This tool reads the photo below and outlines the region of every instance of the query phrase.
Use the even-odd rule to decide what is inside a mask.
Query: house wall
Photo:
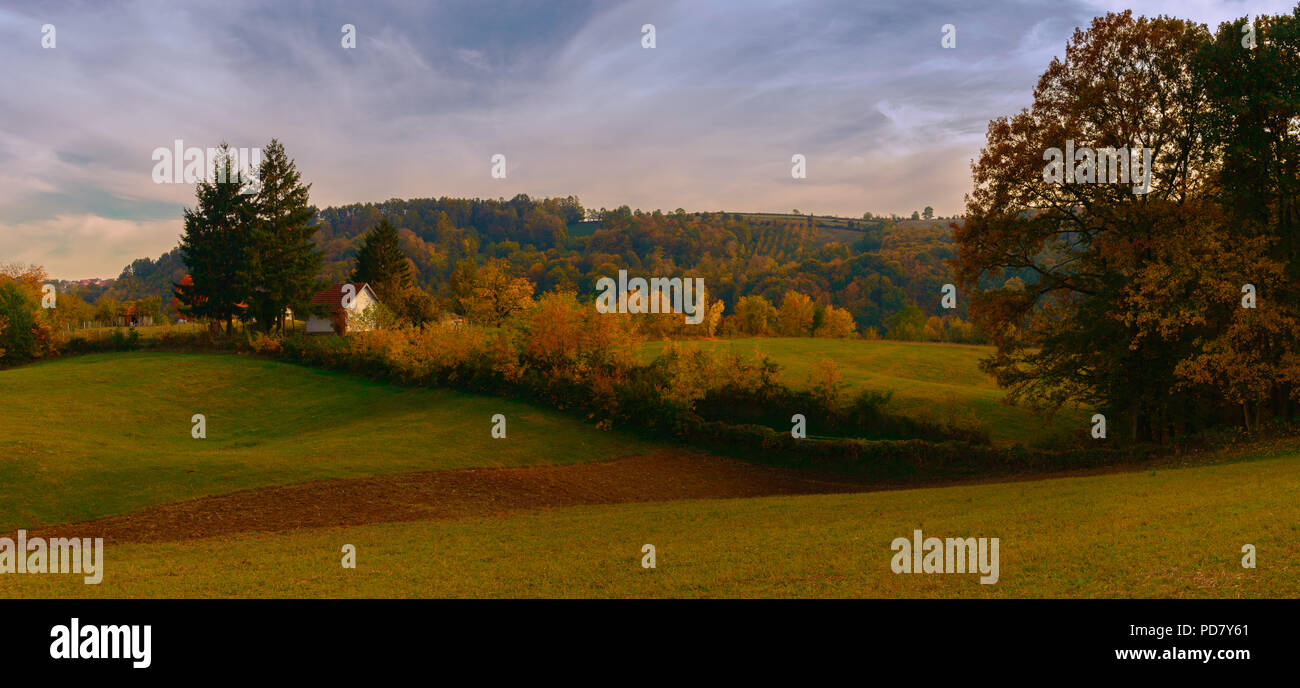
[[[328,319],[324,319],[313,316],[310,316],[305,325],[305,331],[308,333],[333,333],[333,328],[332,324]]]
[[[355,330],[351,322],[356,315],[362,313],[368,307],[376,302],[368,288],[358,292],[349,311],[349,331]],[[322,318],[311,316],[305,324],[305,332],[310,333],[333,333],[333,322],[328,318]]]
[[[355,298],[351,312],[357,314],[364,312],[366,308],[375,303],[375,299],[373,298],[369,289],[362,289]]]

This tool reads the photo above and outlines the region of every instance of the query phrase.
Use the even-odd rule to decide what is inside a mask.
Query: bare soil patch
[[[571,465],[427,472],[322,481],[244,491],[162,505],[126,515],[39,529],[32,534],[47,537],[103,537],[109,543],[175,541],[228,534],[405,521],[450,519],[496,515],[543,508],[707,498],[732,498],[864,491],[869,487],[849,479],[744,463],[688,451],[668,450],[609,461]]]

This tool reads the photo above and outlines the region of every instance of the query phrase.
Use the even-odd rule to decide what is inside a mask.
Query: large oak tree
[[[1017,401],[1048,409],[1079,401],[1107,414],[1137,438],[1163,438],[1221,417],[1225,404],[1257,404],[1273,395],[1290,373],[1286,363],[1298,334],[1286,275],[1295,253],[1277,247],[1289,211],[1280,199],[1296,178],[1271,130],[1296,124],[1277,109],[1271,81],[1248,65],[1286,61],[1268,52],[1255,54],[1238,44],[1233,54],[1222,29],[1217,44],[1204,26],[1170,18],[1137,18],[1126,12],[1096,18],[1087,31],[1076,31],[1062,59],[1053,60],[1037,85],[1032,108],[990,123],[986,146],[973,166],[974,188],[967,200],[966,224],[955,228],[958,279],[976,292],[970,313],[998,346],[986,367]],[[1044,167],[1051,148],[1065,149],[1069,140],[1075,148],[1151,150],[1153,166],[1149,193],[1134,193],[1134,178],[1120,184],[1072,177],[1072,161],[1066,160],[1065,183],[1047,180]],[[1241,308],[1242,287],[1249,282],[1271,298],[1254,309]],[[1243,183],[1230,174],[1264,157],[1274,161]],[[1223,84],[1236,74],[1250,74],[1225,92]],[[1243,151],[1230,139],[1244,134],[1250,143]],[[1260,203],[1279,210],[1260,213]]]

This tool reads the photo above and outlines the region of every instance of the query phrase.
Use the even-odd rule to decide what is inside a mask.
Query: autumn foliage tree
[[[43,268],[35,265],[26,266],[10,264],[0,266],[0,361],[7,364],[26,361],[44,356],[52,351],[53,345],[49,310],[41,307],[43,285],[48,282],[48,277]]]
[[[820,309],[813,334],[817,337],[844,338],[855,335],[856,326],[851,314],[846,310],[829,305]]]
[[[807,295],[797,292],[789,291],[783,296],[781,305],[776,314],[776,331],[783,336],[810,336],[813,332],[814,320],[816,312],[815,305]]]
[[[771,322],[776,316],[777,311],[764,297],[757,295],[741,297],[736,307],[736,311],[733,317],[738,331],[744,334],[757,335],[764,335],[768,334]]]
[[[454,309],[460,312],[473,322],[490,326],[499,326],[511,317],[524,313],[532,308],[535,285],[527,278],[512,276],[507,265],[497,259],[480,266],[470,261],[463,262],[457,269],[449,286],[449,298]]]
[[[619,313],[600,313],[589,305],[580,303],[573,292],[553,291],[543,295],[529,313],[523,318],[522,329],[524,336],[522,349],[525,357],[547,369],[573,366],[582,363],[598,364],[613,361],[619,348],[635,340],[631,315]]]
[[[1217,41],[1203,26],[1173,18],[1137,18],[1126,12],[1096,18],[1087,31],[1075,31],[1062,59],[1053,60],[1037,84],[1032,108],[990,123],[985,147],[972,168],[975,189],[967,196],[966,224],[955,226],[957,278],[974,293],[970,314],[998,348],[985,365],[1014,401],[1050,410],[1075,401],[1099,410],[1135,439],[1163,439],[1223,419],[1230,406],[1257,406],[1284,395],[1296,341],[1294,255],[1283,250],[1286,223],[1266,218],[1288,215],[1282,192],[1293,187],[1295,167],[1268,165],[1273,195],[1252,199],[1227,173],[1236,167],[1234,135],[1257,141],[1279,121],[1231,104],[1243,94],[1217,95],[1211,85],[1247,73],[1233,88],[1270,103],[1271,80],[1245,64],[1261,58],[1276,66],[1281,57],[1227,44],[1231,28],[1221,30]],[[1049,180],[1044,164],[1050,148],[1065,149],[1069,140],[1076,150],[1109,148],[1151,152],[1150,181],[1148,189],[1132,174],[1122,183],[1102,183],[1067,159],[1062,181]],[[1270,140],[1252,154],[1272,159],[1284,147]],[[1262,295],[1254,308],[1244,308],[1243,291],[1248,283]],[[1263,25],[1291,27],[1290,20],[1266,20]],[[1260,213],[1258,203],[1279,209]]]

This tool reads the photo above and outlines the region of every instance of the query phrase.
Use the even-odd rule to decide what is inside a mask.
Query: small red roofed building
[[[305,323],[305,331],[310,334],[315,333],[330,333],[345,334],[350,331],[363,331],[371,328],[367,325],[358,322],[359,316],[371,306],[379,303],[372,289],[366,283],[343,283],[334,285],[329,288],[314,295],[311,300],[312,306],[323,306],[326,312],[324,316],[310,315]]]

